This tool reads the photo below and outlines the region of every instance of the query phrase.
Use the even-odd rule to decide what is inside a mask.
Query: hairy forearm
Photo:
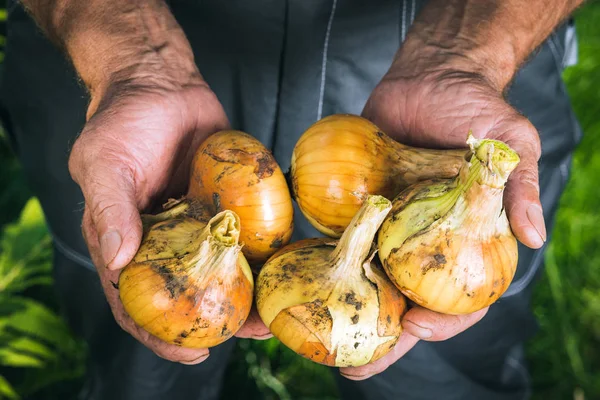
[[[502,91],[510,81],[518,68],[533,50],[542,43],[558,24],[568,17],[584,0],[495,0],[491,1],[471,0],[430,0],[417,18],[395,60],[395,64],[406,72],[406,65],[412,63],[410,70],[416,73],[425,70],[436,70],[451,65],[453,69],[479,74],[488,80],[490,84]]]
[[[104,91],[111,81],[122,79],[134,79],[139,77],[166,76],[170,79],[182,81],[200,79],[194,60],[193,53],[183,32],[163,0],[21,0],[40,27],[53,42],[64,49],[72,61],[78,73],[92,94]]]

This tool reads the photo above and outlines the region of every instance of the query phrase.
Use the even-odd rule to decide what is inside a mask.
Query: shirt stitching
[[[401,22],[401,43],[404,42],[406,34],[406,23],[405,19],[406,13],[406,1],[403,1],[402,3]]]
[[[324,43],[323,50],[321,77],[317,115],[317,120],[320,120],[322,117],[323,106],[325,89],[326,78],[327,60],[328,51],[331,29],[333,22],[337,5],[337,0],[333,0],[332,5],[331,11],[327,25]]]

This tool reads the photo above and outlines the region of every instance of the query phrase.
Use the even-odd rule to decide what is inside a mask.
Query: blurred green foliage
[[[30,395],[54,383],[82,376],[85,356],[83,344],[73,337],[65,323],[58,314],[33,295],[32,289],[51,285],[52,251],[51,243],[40,204],[36,199],[32,197],[26,204],[17,222],[5,225],[0,236],[0,398],[16,399]]]
[[[4,132],[0,129],[0,223],[0,227],[19,216],[19,211],[28,199],[32,196],[28,188],[18,162],[16,158],[11,151],[9,145],[8,140]]]
[[[579,64],[565,71],[565,80],[585,136],[574,157],[572,176],[563,197],[547,253],[545,273],[537,285],[534,298],[534,310],[540,325],[540,331],[528,345],[528,358],[533,378],[535,399],[600,399],[600,234],[597,228],[600,224],[600,185],[596,182],[600,172],[600,44],[600,2],[592,1],[579,11],[576,18],[580,45]],[[0,316],[0,398],[26,398],[65,399],[74,398],[81,382],[85,355],[85,346],[72,336],[58,314],[58,310],[48,289],[50,281],[51,245],[39,204],[31,196],[14,155],[10,152],[7,138],[0,131]],[[273,339],[262,342],[239,340],[228,369],[223,398],[328,400],[337,398],[337,391],[331,370],[298,357]],[[0,20],[6,15],[0,10]]]
[[[600,399],[600,234],[600,186],[597,181],[600,174],[600,76],[600,2],[590,2],[578,12],[576,21],[579,38],[579,64],[565,71],[564,77],[576,112],[584,131],[584,137],[574,156],[572,174],[567,188],[562,197],[556,223],[546,255],[545,275],[537,285],[534,298],[535,313],[540,325],[540,332],[529,345],[528,353],[535,385],[535,396],[540,399],[560,399],[573,398],[575,392],[584,394],[587,399]]]

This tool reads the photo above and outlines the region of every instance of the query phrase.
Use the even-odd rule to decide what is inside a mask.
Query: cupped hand
[[[546,232],[539,195],[538,162],[541,152],[540,139],[534,126],[505,101],[501,92],[495,88],[484,77],[474,73],[447,69],[440,69],[420,74],[398,68],[392,68],[373,92],[364,109],[363,116],[371,120],[390,136],[405,144],[428,148],[464,148],[469,130],[475,137],[497,139],[505,142],[518,152],[521,161],[508,180],[504,198],[504,204],[513,232],[519,241],[530,248],[540,248],[546,240]],[[340,369],[343,376],[356,380],[365,379],[384,370],[408,352],[419,340],[434,341],[446,340],[469,328],[483,318],[488,309],[461,316],[439,314],[421,307],[414,307],[404,317],[402,321],[404,332],[395,348],[385,356],[373,363],[361,367]]]
[[[466,148],[466,139],[470,130],[476,138],[487,138],[501,140],[511,146],[520,155],[520,163],[510,176],[505,191],[504,205],[514,234],[521,243],[532,248],[540,248],[546,240],[546,232],[539,195],[538,161],[541,155],[541,146],[538,132],[528,119],[519,113],[505,101],[501,93],[486,82],[484,78],[475,74],[456,71],[442,71],[421,76],[404,76],[399,72],[392,70],[373,92],[364,109],[363,116],[371,120],[390,136],[405,144],[429,148]]]
[[[155,209],[169,197],[176,197],[184,194],[187,187],[190,165],[196,149],[207,136],[229,126],[225,113],[215,95],[205,83],[199,79],[184,84],[164,83],[159,79],[143,79],[118,83],[110,85],[101,99],[92,99],[85,128],[74,144],[69,161],[69,172],[81,188],[85,199],[85,207],[82,228],[92,259],[97,268],[104,291],[115,318],[122,328],[161,357],[188,364],[199,363],[208,357],[208,349],[188,349],[165,343],[136,325],[123,309],[116,286],[121,268],[127,265],[136,253],[141,242],[142,234],[141,212]],[[237,334],[242,337],[268,338],[268,329],[252,314]]]

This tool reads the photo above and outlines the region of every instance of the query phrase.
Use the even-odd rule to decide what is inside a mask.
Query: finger
[[[152,335],[137,325],[129,318],[121,323],[122,329],[124,329],[158,356],[169,361],[177,362],[188,365],[193,365],[198,364],[206,360],[209,356],[209,349],[199,349],[187,348],[170,344],[163,341]]]
[[[210,355],[208,350],[206,350],[205,353],[198,357],[194,359],[192,359],[188,361],[180,360],[179,363],[187,365],[195,365],[200,363],[206,360],[209,356]]]
[[[242,327],[236,332],[235,336],[239,338],[248,338],[258,340],[264,340],[273,337],[272,333],[270,331],[263,322],[258,313],[254,305],[246,321]]]
[[[405,331],[421,339],[429,341],[439,341],[446,340],[457,335],[481,320],[487,312],[488,308],[476,312],[471,314],[461,315],[447,315],[431,311],[421,307],[415,307],[407,312],[402,321],[402,325]]]
[[[408,332],[404,331],[401,335],[397,343],[392,350],[380,359],[368,364],[358,367],[348,367],[340,368],[340,374],[345,377],[352,380],[363,380],[382,372],[399,359],[415,346],[419,339]]]
[[[69,166],[72,176],[81,187],[95,230],[86,232],[88,240],[97,239],[101,257],[96,265],[102,265],[114,270],[122,268],[129,263],[136,253],[140,245],[142,234],[142,223],[136,203],[133,174],[129,168],[118,161],[112,162],[105,161],[93,163],[93,169],[87,168],[81,163],[74,147],[74,155],[70,158]]]
[[[537,131],[529,121],[519,116],[517,122],[510,122],[510,124],[502,124],[498,127],[503,132],[498,138],[511,146],[520,155],[520,162],[516,169],[511,173],[506,187],[504,199],[505,207],[513,232],[519,241],[530,248],[541,248],[547,239],[545,223],[539,195],[539,184],[538,163],[541,153],[541,147]],[[502,125],[509,125],[507,128]]]
[[[539,197],[539,190],[537,165],[528,165],[523,164],[515,170],[509,179],[505,193],[505,202],[507,214],[510,222],[511,228],[517,239],[526,246],[536,249],[542,247],[546,240],[547,236],[543,212]]]
[[[517,239],[525,245],[532,248],[541,248],[545,242],[547,237],[544,217],[539,196],[539,180],[537,160],[526,153],[528,152],[522,151],[521,162],[509,178],[506,189],[504,198],[507,215],[509,219],[511,227]]]

